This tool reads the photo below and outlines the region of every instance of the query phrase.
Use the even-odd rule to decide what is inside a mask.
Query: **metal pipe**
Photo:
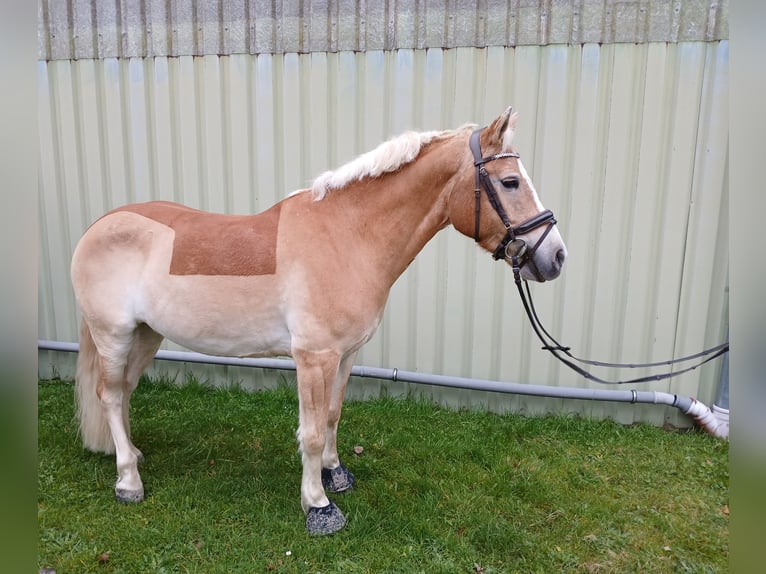
[[[477,379],[422,373],[389,368],[354,366],[351,372],[352,376],[473,390],[554,398],[651,404],[662,404],[674,407],[693,417],[700,426],[713,436],[728,439],[728,421],[723,425],[709,407],[691,397],[655,391],[597,389],[540,385]],[[221,357],[186,351],[159,350],[155,359],[185,362],[296,371],[296,366],[292,359]],[[76,343],[43,340],[38,340],[38,350],[78,352],[80,346]]]

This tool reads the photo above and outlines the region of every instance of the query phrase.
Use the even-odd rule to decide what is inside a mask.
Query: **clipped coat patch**
[[[281,204],[277,204],[261,214],[244,216],[208,213],[169,202],[150,202],[126,206],[115,210],[133,212],[168,226],[175,231],[172,256],[169,273],[173,275],[246,276],[275,274],[276,270],[276,246]]]

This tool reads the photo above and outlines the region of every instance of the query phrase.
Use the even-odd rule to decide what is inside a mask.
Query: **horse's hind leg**
[[[130,396],[136,387],[141,374],[153,356],[163,338],[143,325],[127,334],[108,337],[108,343],[103,341],[99,350],[99,379],[97,392],[100,399],[102,409],[114,442],[118,475],[118,479],[115,485],[115,495],[121,502],[140,502],[144,497],[144,489],[137,467],[141,452],[131,443],[128,413]]]
[[[337,433],[345,391],[356,354],[352,353],[341,361],[335,384],[332,391],[328,412],[327,430],[322,458],[322,480],[324,488],[332,492],[343,492],[352,489],[355,481],[352,473],[340,461],[337,450]]]
[[[143,322],[137,328],[135,332],[125,371],[125,385],[122,403],[123,417],[123,423],[130,442],[130,447],[140,462],[144,458],[140,450],[135,447],[131,440],[129,412],[130,399],[139,382],[141,376],[153,359],[163,340],[163,336],[154,331]]]
[[[125,502],[138,502],[144,499],[144,489],[137,468],[139,454],[131,442],[125,420],[126,391],[128,387],[126,379],[127,360],[132,344],[132,335],[120,340],[110,336],[109,345],[102,344],[99,348],[99,377],[97,391],[104,417],[108,425],[114,443],[118,478],[115,488],[115,494],[118,500]]]

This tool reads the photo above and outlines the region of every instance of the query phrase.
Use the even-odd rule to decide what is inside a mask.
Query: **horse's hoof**
[[[144,492],[143,488],[136,490],[130,490],[119,488],[115,488],[115,496],[118,501],[122,503],[136,503],[144,501]]]
[[[341,463],[336,469],[322,469],[321,476],[323,487],[333,493],[340,493],[352,489],[355,481],[353,474]]]
[[[342,529],[346,523],[346,518],[334,503],[330,502],[327,506],[319,508],[315,507],[311,507],[307,513],[306,526],[311,536],[332,534]]]

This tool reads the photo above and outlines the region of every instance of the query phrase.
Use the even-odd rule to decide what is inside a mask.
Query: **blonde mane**
[[[394,172],[404,165],[415,160],[424,146],[436,140],[440,140],[454,135],[465,127],[455,130],[418,132],[408,131],[381,144],[374,149],[359,156],[355,159],[333,171],[327,171],[319,175],[314,181],[311,188],[315,201],[321,200],[331,190],[340,189],[353,182],[368,178],[374,178],[384,174]]]

